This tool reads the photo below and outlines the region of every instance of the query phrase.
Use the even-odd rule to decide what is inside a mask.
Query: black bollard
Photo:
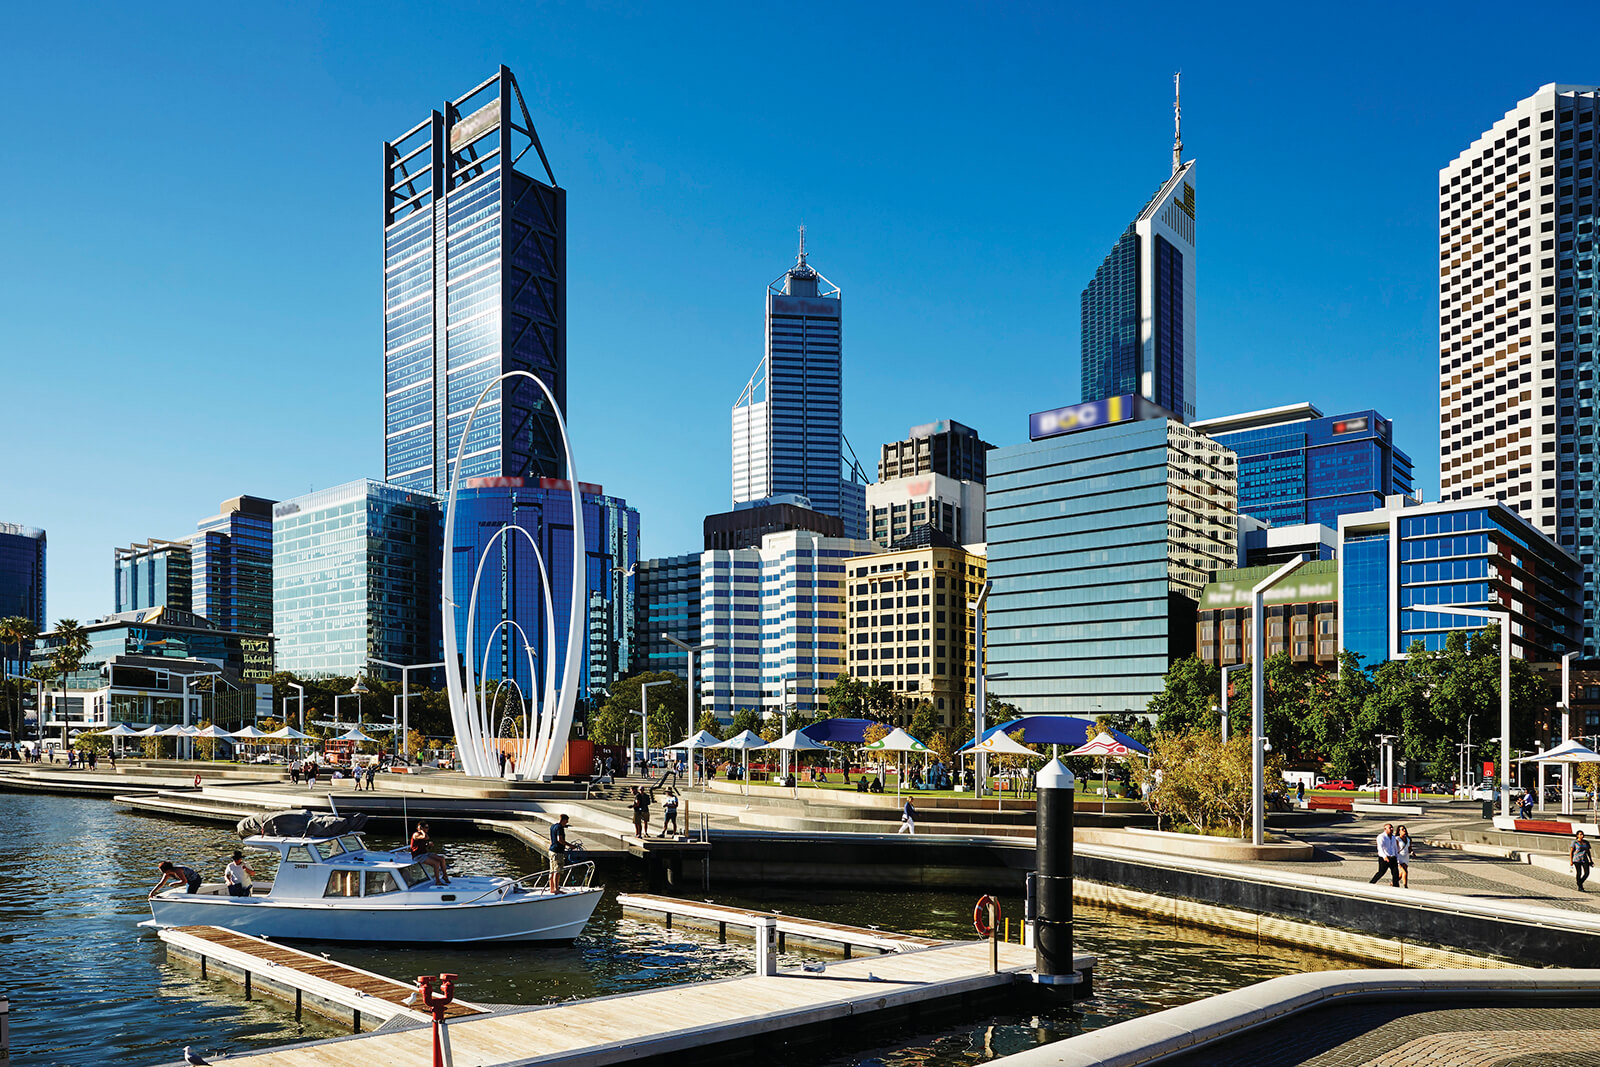
[[[1079,979],[1074,969],[1073,926],[1073,821],[1076,779],[1059,759],[1053,759],[1037,774],[1035,909],[1034,941],[1036,950],[1036,981],[1042,986],[1069,995]]]

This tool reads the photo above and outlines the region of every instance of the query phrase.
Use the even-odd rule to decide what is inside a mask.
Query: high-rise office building
[[[841,291],[807,263],[803,227],[797,263],[768,286],[766,305],[766,352],[732,409],[732,463],[734,504],[793,494],[805,497],[813,509],[842,519],[847,537],[865,536],[864,486],[845,474],[843,424]]]
[[[1338,563],[1330,558],[1310,560],[1263,594],[1268,628],[1263,638],[1267,657],[1286,652],[1296,664],[1314,663],[1330,670],[1338,665]],[[1253,620],[1253,587],[1282,566],[1278,563],[1219,571],[1203,590],[1197,612],[1196,655],[1202,662],[1219,667],[1249,662]]]
[[[473,653],[476,677],[513,680],[526,700],[538,693],[526,651],[531,643],[540,680],[550,664],[558,681],[563,675],[571,617],[571,581],[574,545],[570,483],[553,478],[529,482],[512,478],[468,479],[457,491],[452,595],[457,648],[463,655],[468,647],[466,627],[473,585],[481,564]],[[587,634],[580,671],[582,698],[626,674],[635,655],[634,584],[627,576],[638,560],[639,514],[623,499],[606,495],[601,485],[579,483],[584,522],[585,616],[575,621]],[[551,583],[548,619],[537,564],[523,535],[498,532],[507,525],[523,528],[537,545]],[[555,647],[547,641],[553,624]]]
[[[452,482],[451,468],[468,412],[486,386],[505,371],[528,370],[547,384],[564,416],[566,408],[566,192],[558,185],[512,73],[502,65],[496,75],[384,146],[384,281],[385,481],[402,488],[443,496]],[[479,409],[463,461],[462,476],[564,477],[565,460],[554,412],[540,388],[521,377],[495,388]]]
[[[272,500],[240,495],[221,504],[218,514],[200,521],[190,543],[192,610],[225,631],[247,634],[270,634],[273,627],[272,548]]]
[[[1594,400],[1600,357],[1594,320],[1600,261],[1594,249],[1600,204],[1595,177],[1595,144],[1600,135],[1600,88],[1547,84],[1517,104],[1440,171],[1440,483],[1442,500],[1497,497],[1581,561],[1585,581],[1583,653],[1591,657],[1600,652],[1596,615],[1600,594],[1595,563],[1595,521],[1600,512],[1594,450],[1600,424]]]
[[[877,479],[882,481],[922,474],[934,473],[961,481],[972,481],[982,485],[986,479],[986,455],[994,446],[982,440],[977,431],[953,420],[941,420],[932,423],[911,427],[906,438],[881,445]]]
[[[192,559],[190,543],[152,538],[148,541],[114,549],[114,611],[119,613],[154,608],[167,607],[186,612],[192,611]]]
[[[42,631],[46,625],[47,612],[46,595],[46,532],[42,529],[0,521],[0,617],[21,616],[32,620],[36,628]]]
[[[885,547],[906,537],[925,524],[961,544],[977,544],[984,539],[986,455],[994,447],[980,438],[976,431],[950,419],[911,428],[906,439],[881,446],[877,482],[866,487],[868,536]]]
[[[1236,461],[1232,451],[1131,395],[1032,416],[1031,442],[994,449],[989,456],[987,532],[988,576],[994,585],[987,603],[986,669],[1007,675],[989,691],[1031,713],[1143,713],[1150,697],[1161,691],[1170,662],[1194,651],[1196,603],[1214,572],[1234,566],[1237,560]]]
[[[1299,404],[1193,422],[1192,427],[1220,442],[1239,455],[1239,512],[1276,526],[1311,523],[1334,527],[1341,514],[1368,512],[1382,505],[1388,496],[1413,494],[1412,460],[1394,444],[1392,423],[1373,409],[1325,417],[1312,403]]]
[[[1175,137],[1172,172],[1111,249],[1081,296],[1081,400],[1087,403],[1135,393],[1189,421],[1195,414],[1196,307],[1195,302],[1195,161],[1181,162],[1182,139]]]
[[[281,502],[273,506],[273,563],[274,619],[279,669],[311,676],[355,676],[377,658],[408,665],[435,662],[442,658],[439,582],[443,518],[437,499],[427,494],[364,479]],[[371,668],[386,675],[388,668]]]
[[[797,529],[767,535],[759,548],[705,551],[701,557],[701,639],[713,645],[703,654],[701,668],[702,706],[725,720],[746,708],[778,715],[785,706],[812,712],[821,707],[826,690],[846,669],[846,560],[882,551],[880,546],[862,539],[829,537]]]
[[[1484,629],[1486,620],[1449,613],[1449,605],[1511,614],[1510,652],[1515,658],[1548,663],[1577,648],[1581,633],[1580,600],[1584,571],[1571,551],[1561,548],[1505,503],[1485,498],[1422,504],[1398,497],[1382,509],[1366,514],[1345,515],[1339,520],[1340,647],[1361,655],[1369,667],[1402,656],[1415,641],[1437,652],[1452,631]]]
[[[698,647],[701,641],[701,552],[667,557],[640,561],[635,574],[635,636],[633,670],[637,672],[672,671],[686,677],[688,673],[687,653],[665,639],[670,636],[692,647]],[[697,658],[695,676],[690,685],[697,685],[700,672]]]

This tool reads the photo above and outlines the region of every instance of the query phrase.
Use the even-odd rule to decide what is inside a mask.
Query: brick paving
[[[1171,1067],[1214,1067],[1228,1063],[1258,1067],[1548,1067],[1600,1067],[1600,1029],[1593,1006],[1509,1008],[1493,1004],[1417,1010],[1406,1004],[1381,1003],[1317,1008],[1280,1023],[1164,1062]]]

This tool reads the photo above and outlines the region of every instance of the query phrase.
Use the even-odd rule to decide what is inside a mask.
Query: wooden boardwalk
[[[935,946],[949,943],[944,941],[871,929],[650,894],[618,894],[617,899],[625,915],[663,922],[669,929],[675,926],[712,932],[725,941],[731,928],[736,935],[749,936],[759,919],[776,918],[780,952],[792,947],[812,948],[852,957],[855,949],[864,949],[881,954]]]
[[[831,1022],[869,1021],[868,1017],[984,995],[1007,997],[1018,973],[1032,968],[1034,953],[1017,945],[1000,944],[1000,973],[990,973],[989,942],[963,942],[829,964],[822,971],[793,971],[666,987],[628,994],[461,1018],[449,1027],[455,1062],[483,1067],[531,1064],[585,1067],[649,1060],[731,1043],[750,1044],[798,1030],[826,1033]],[[368,1067],[430,1067],[432,1060],[430,1032],[423,1029],[369,1034],[230,1058],[228,1062],[258,1067]]]
[[[295,1005],[297,1017],[304,1009],[351,1025],[354,1031],[374,1028],[397,1016],[421,1022],[430,1020],[428,1012],[403,1003],[415,990],[415,986],[300,950],[214,926],[164,928],[158,932],[170,953],[199,966],[203,976],[226,978],[244,985],[247,997],[259,992]],[[486,1009],[468,1002],[459,1002],[446,1009],[452,1018],[484,1013]]]

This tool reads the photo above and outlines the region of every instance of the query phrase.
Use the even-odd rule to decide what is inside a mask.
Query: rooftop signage
[[[1337,571],[1331,568],[1323,573],[1293,574],[1263,594],[1266,605],[1312,603],[1335,603],[1339,601]],[[1259,577],[1243,581],[1213,581],[1204,588],[1199,606],[1199,610],[1213,610],[1233,608],[1250,608],[1252,601],[1252,588]],[[1271,572],[1267,571],[1260,576],[1264,577]]]
[[[1035,413],[1030,416],[1030,439],[1038,440],[1120,422],[1159,418],[1177,418],[1172,413],[1137,394],[1124,394],[1086,403]]]

